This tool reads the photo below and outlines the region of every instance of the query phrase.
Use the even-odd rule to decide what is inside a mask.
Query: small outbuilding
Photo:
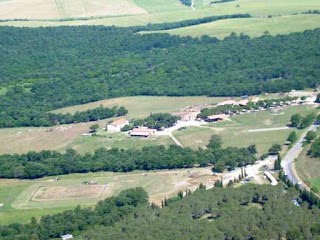
[[[129,124],[129,121],[128,120],[124,118],[119,118],[121,119],[118,119],[111,123],[107,125],[107,131],[114,132],[120,132],[121,130],[124,126]]]
[[[65,234],[67,235],[63,235],[60,237],[64,240],[73,239],[73,235],[69,234]]]
[[[143,128],[134,128],[129,134],[131,135],[129,136],[140,137],[148,137],[154,134],[155,134],[156,130],[155,129]]]

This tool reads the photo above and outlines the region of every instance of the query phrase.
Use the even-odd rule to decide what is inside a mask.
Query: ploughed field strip
[[[39,187],[34,195],[33,194],[32,200],[35,201],[48,201],[55,200],[72,199],[76,200],[77,199],[86,199],[90,198],[94,199],[96,198],[100,198],[103,193],[103,192],[107,186],[105,185],[78,185],[73,186],[55,186],[43,187]]]

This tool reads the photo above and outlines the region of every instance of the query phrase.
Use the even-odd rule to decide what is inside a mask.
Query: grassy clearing
[[[187,169],[170,171],[147,172],[145,177],[143,172],[121,173],[100,172],[96,173],[79,174],[63,175],[58,182],[53,181],[53,177],[47,177],[42,179],[30,181],[31,180],[0,180],[0,202],[5,204],[0,210],[0,224],[6,224],[14,222],[28,222],[32,216],[40,217],[47,214],[51,214],[72,208],[78,205],[92,206],[99,200],[115,195],[128,188],[140,186],[145,188],[150,197],[150,201],[159,204],[164,197],[169,197],[174,195],[181,190],[184,191],[188,188],[198,186],[201,182],[205,183],[216,179],[209,168],[204,168],[200,169],[188,169],[195,176],[191,177]],[[99,186],[93,188],[89,185],[83,185],[82,181],[96,181]],[[99,193],[94,193],[90,196],[86,190],[86,187],[92,191],[96,188]],[[63,189],[68,189],[72,194],[62,195],[57,193],[63,193]],[[102,192],[100,186],[104,186]],[[84,195],[90,198],[83,198]]]
[[[187,27],[170,30],[162,31],[157,31],[167,33],[174,35],[200,37],[203,35],[206,35],[216,37],[222,39],[228,36],[233,32],[239,34],[243,33],[252,37],[256,37],[261,36],[267,31],[272,35],[285,34],[289,34],[295,32],[302,32],[302,31],[315,29],[320,27],[320,15],[291,15],[287,16],[283,16],[270,18],[262,18],[240,19],[230,19],[222,20],[210,23],[203,24]]]
[[[77,138],[72,142],[62,149],[64,150],[70,148],[74,149],[80,153],[84,153],[91,152],[99,148],[105,148],[110,149],[108,148],[131,149],[141,149],[146,146],[161,145],[168,146],[174,144],[169,136],[154,136],[147,138],[133,138],[128,136],[124,133],[107,133],[107,132],[102,135],[105,137],[81,137]]]
[[[213,123],[200,127],[193,127],[174,132],[174,135],[181,141],[184,146],[188,146],[193,148],[204,147],[208,144],[211,135],[218,134],[222,136],[223,142],[225,147],[230,146],[246,147],[252,144],[256,144],[259,156],[264,153],[275,143],[283,144],[286,140],[290,132],[294,130],[299,134],[301,134],[302,130],[292,129],[288,129],[271,131],[249,132],[249,130],[284,127],[290,123],[290,119],[293,114],[298,113],[305,115],[311,112],[316,112],[317,110],[308,106],[293,106],[282,109],[277,115],[269,111],[265,111],[254,113],[235,116],[230,119],[232,120],[218,123]]]
[[[310,179],[309,181],[311,185],[311,187],[316,187],[314,188],[320,189],[320,177],[318,177],[316,178]]]
[[[196,1],[196,10],[194,11],[190,8],[181,6],[179,1],[169,0],[171,1],[157,0],[148,1],[144,0],[135,0],[134,2],[141,8],[146,9],[149,13],[139,15],[115,17],[108,17],[100,19],[81,20],[60,22],[56,21],[32,21],[26,22],[20,21],[2,22],[0,25],[39,27],[40,26],[82,25],[111,25],[122,26],[145,25],[149,23],[156,23],[171,22],[204,17],[209,16],[242,13],[248,13],[256,17],[262,17],[268,15],[289,15],[293,13],[299,13],[311,10],[320,10],[320,2],[317,0],[308,0],[304,1],[298,0],[280,0],[276,1],[266,0],[240,0],[232,2],[218,4],[214,4],[210,6],[208,1],[202,0]],[[35,18],[38,16],[35,12],[31,18]],[[108,11],[104,12],[104,16],[108,16]],[[235,7],[238,3],[241,7]],[[41,16],[36,18],[41,19]],[[37,11],[41,13],[42,11]]]
[[[182,108],[193,105],[217,103],[227,98],[207,97],[203,96],[197,97],[163,97],[141,96],[135,97],[127,97],[111,99],[108,99],[91,103],[80,105],[64,108],[53,111],[53,112],[58,113],[65,113],[69,112],[73,114],[77,111],[83,111],[97,107],[101,105],[105,107],[119,106],[123,106],[127,108],[129,112],[127,116],[130,118],[142,118],[147,116],[151,113],[168,112],[172,112],[180,110]]]
[[[309,158],[311,157],[307,156],[307,152],[310,146],[311,145],[306,145],[303,150],[299,155],[299,156],[296,161],[295,165],[298,173],[303,180],[312,182],[312,179],[315,179],[320,177],[320,159],[318,158]]]

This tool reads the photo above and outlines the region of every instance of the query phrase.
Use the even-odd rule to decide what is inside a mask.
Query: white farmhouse
[[[114,132],[119,132],[122,130],[120,129],[124,127],[124,126],[129,124],[129,121],[128,120],[124,118],[121,118],[107,125],[107,131]]]

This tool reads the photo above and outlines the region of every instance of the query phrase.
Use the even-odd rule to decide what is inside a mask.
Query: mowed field
[[[303,148],[303,149],[297,158],[295,162],[295,166],[297,171],[299,175],[305,182],[309,182],[312,188],[313,187],[317,187],[320,191],[320,158],[312,158],[307,155],[307,153],[310,147],[310,143]],[[317,132],[318,138],[320,135],[320,129],[318,129]]]
[[[190,127],[185,130],[175,131],[174,135],[184,146],[188,146],[196,149],[199,147],[205,147],[208,143],[212,135],[215,134],[221,135],[225,147],[229,146],[246,147],[253,144],[256,144],[258,152],[258,156],[267,152],[270,147],[275,143],[283,144],[291,131],[295,131],[299,134],[301,134],[302,130],[292,129],[284,129],[290,123],[290,119],[293,114],[298,113],[304,116],[311,112],[318,112],[318,110],[310,106],[291,106],[284,108],[277,113],[269,112],[271,111],[264,111],[234,116],[229,119],[231,120],[217,123],[212,123],[199,127]],[[273,131],[272,128],[276,128]]]
[[[181,191],[188,189],[194,190],[201,183],[213,184],[217,177],[213,175],[210,168],[201,168],[199,169],[189,169],[165,171],[119,173],[102,172],[94,173],[64,175],[59,177],[59,181],[55,181],[55,177],[48,177],[36,180],[0,180],[0,204],[4,204],[0,209],[0,224],[6,224],[14,222],[28,222],[33,215],[38,218],[43,215],[56,213],[73,208],[78,205],[87,206],[92,206],[98,201],[117,194],[126,189],[134,187],[143,187],[149,194],[149,201],[158,204],[166,197],[171,197]],[[86,181],[93,181],[97,183],[93,185],[83,184]]]
[[[268,31],[272,34],[296,32],[319,27],[317,16],[292,16],[292,14],[299,14],[311,10],[320,10],[320,1],[316,0],[307,0],[303,1],[299,0],[239,0],[217,4],[210,4],[210,0],[195,0],[195,10],[182,4],[179,0],[110,0],[92,1],[82,0],[78,1],[72,0],[58,0],[53,3],[53,0],[22,0],[10,1],[0,1],[0,19],[15,18],[19,18],[40,19],[29,21],[12,21],[0,22],[0,25],[39,27],[40,26],[83,25],[131,26],[138,25],[145,25],[151,23],[158,23],[173,22],[204,17],[231,14],[251,14],[254,18],[249,20],[241,19],[227,20],[223,20],[216,23],[195,26],[191,28],[175,30],[171,33],[184,35],[199,36],[205,34],[213,36],[217,36],[221,38],[228,35],[232,32],[248,34],[251,36],[260,36],[263,32]],[[272,15],[274,19],[267,19],[266,15]],[[89,17],[88,19],[78,19],[84,16]],[[33,4],[37,7],[32,8],[29,4]],[[58,19],[63,19],[68,21],[58,21]],[[55,20],[48,20],[48,18],[55,18]],[[14,5],[17,9],[11,6]]]
[[[295,15],[283,16],[268,18],[259,18],[237,19],[230,19],[222,20],[210,23],[202,24],[170,30],[162,31],[154,31],[160,33],[168,33],[174,35],[184,36],[201,37],[202,35],[206,35],[216,37],[222,39],[228,36],[233,32],[239,35],[243,33],[252,37],[257,37],[262,35],[268,32],[270,35],[287,34],[294,32],[301,32],[305,30],[310,30],[320,28],[320,14],[305,14],[301,15]],[[152,32],[142,32],[143,34]]]

